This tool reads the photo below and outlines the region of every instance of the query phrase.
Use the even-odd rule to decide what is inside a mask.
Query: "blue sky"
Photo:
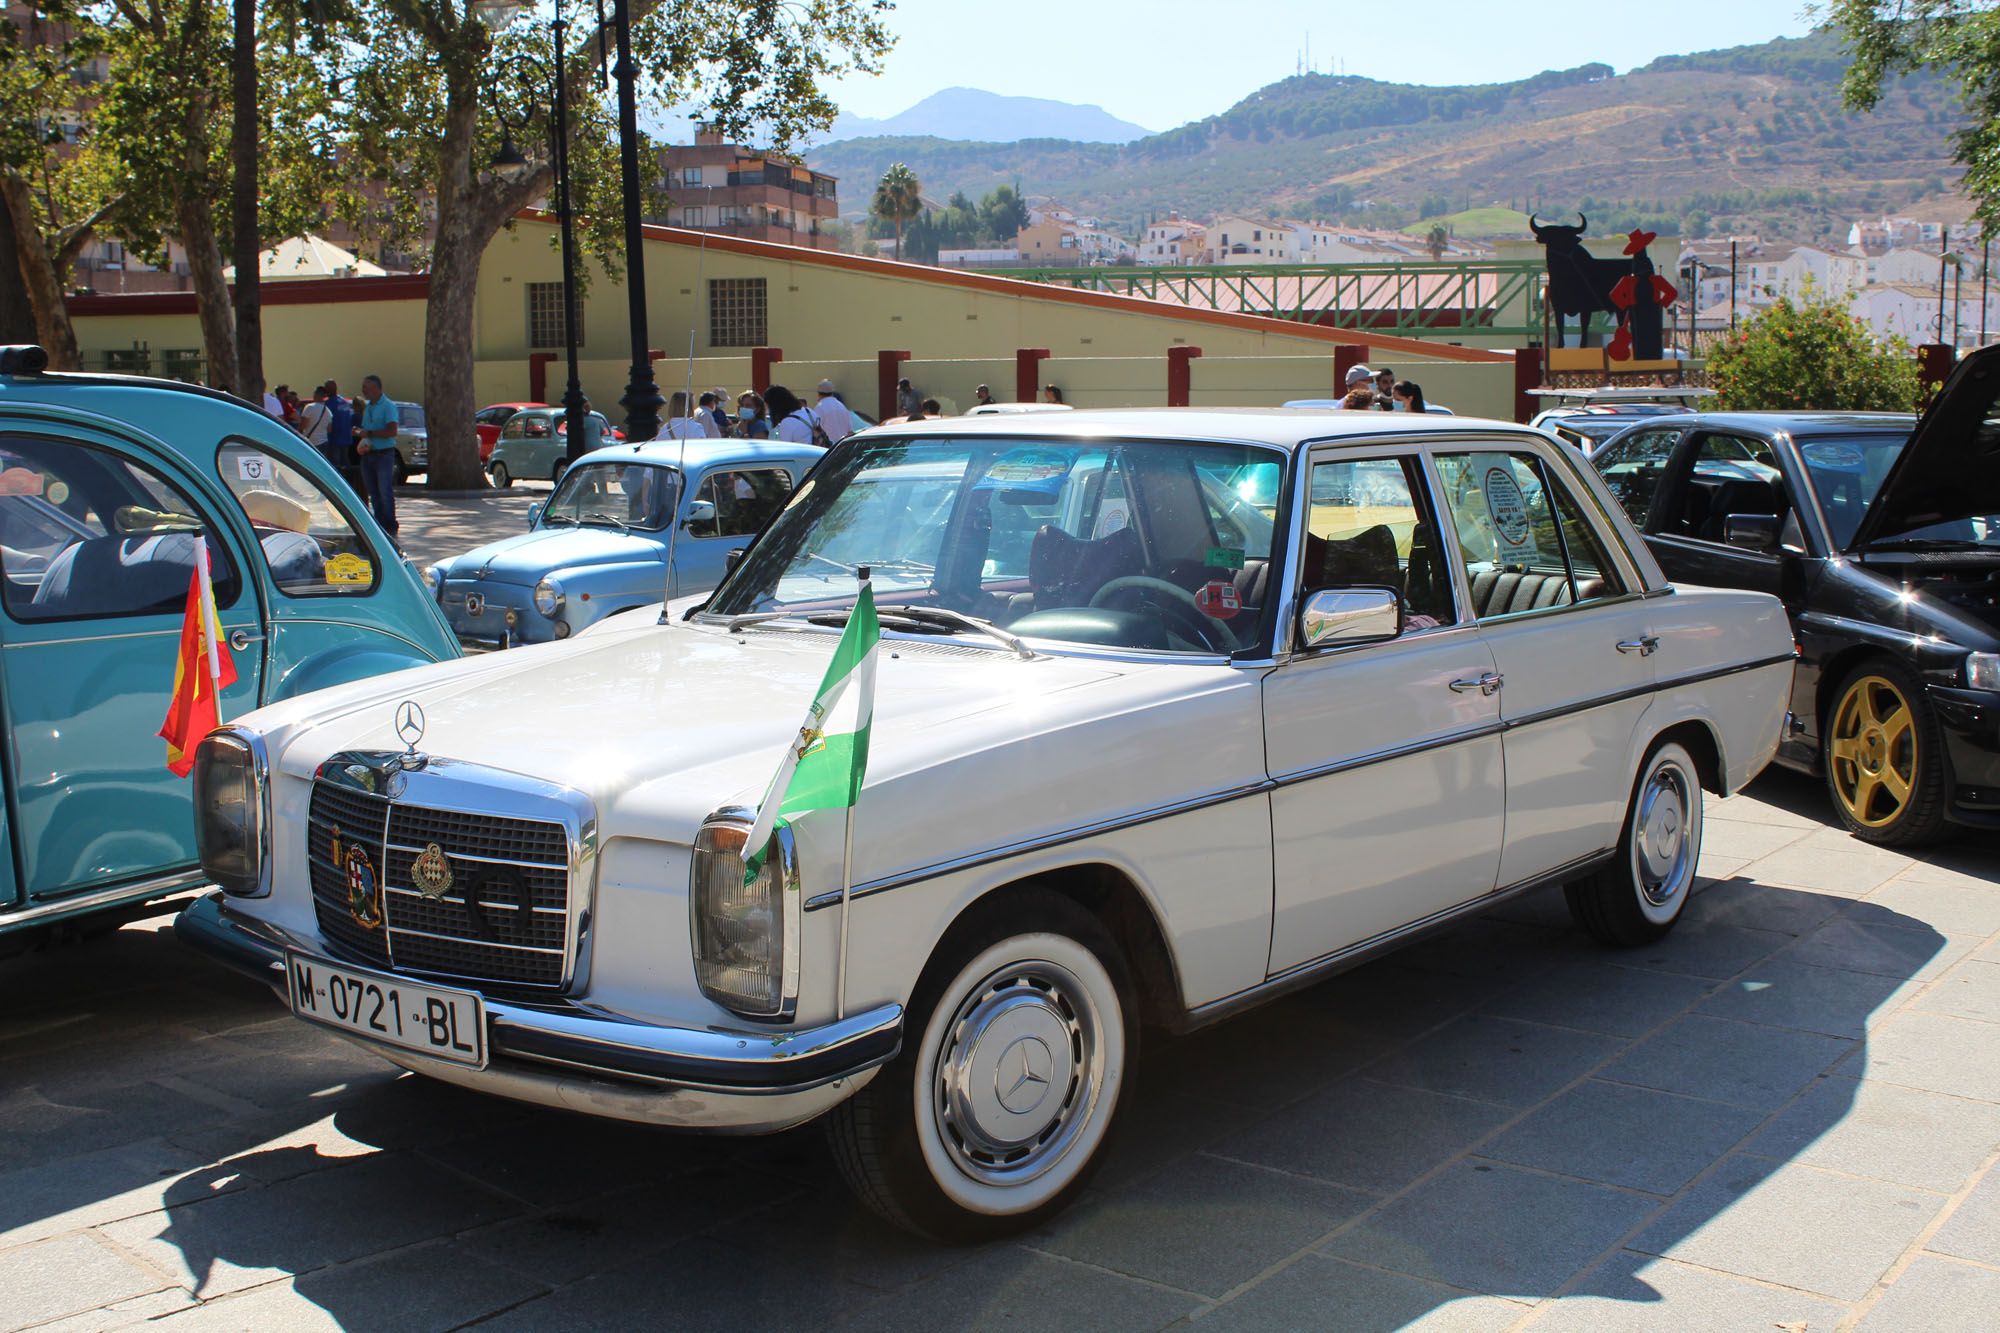
[[[1397,82],[1443,84],[1509,81],[1547,70],[1602,60],[1622,72],[1664,54],[1742,45],[1810,31],[1802,0],[1677,0],[1671,5],[1618,5],[1570,0],[1424,0],[1409,4],[1357,3],[1352,0],[1155,0],[1111,5],[1075,0],[899,0],[888,21],[900,38],[880,77],[847,79],[835,93],[844,112],[878,118],[896,114],[939,89],[955,86],[1101,106],[1114,115],[1158,131],[1222,111],[1252,91],[1293,73],[1309,38],[1315,68]]]

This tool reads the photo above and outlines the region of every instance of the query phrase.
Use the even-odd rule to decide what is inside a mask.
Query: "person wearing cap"
[[[815,413],[821,430],[829,443],[837,443],[854,431],[852,414],[839,396],[831,379],[822,379],[816,387],[817,400]]]
[[[975,406],[985,406],[994,402],[988,385],[982,383],[976,386],[975,393]]]
[[[1372,395],[1372,381],[1375,373],[1365,364],[1358,364],[1349,368],[1345,374],[1342,391],[1344,401],[1335,407],[1346,407],[1344,396],[1358,387],[1370,389]]]

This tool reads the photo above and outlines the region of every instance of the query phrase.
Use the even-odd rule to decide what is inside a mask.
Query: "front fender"
[[[574,634],[614,613],[661,600],[665,591],[666,571],[662,561],[635,561],[554,569],[544,576],[559,584],[565,597],[560,617],[569,624]]]
[[[409,646],[384,643],[364,643],[334,647],[305,658],[285,673],[268,693],[265,703],[274,703],[316,690],[373,678],[416,667],[430,665],[436,660]]]

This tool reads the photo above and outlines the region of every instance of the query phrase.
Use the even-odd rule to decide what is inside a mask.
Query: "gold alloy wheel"
[[[1836,796],[1853,822],[1871,829],[1887,828],[1903,816],[1915,788],[1919,762],[1918,741],[1911,704],[1895,684],[1881,675],[1866,675],[1851,682],[1835,709],[1830,730],[1829,767]]]

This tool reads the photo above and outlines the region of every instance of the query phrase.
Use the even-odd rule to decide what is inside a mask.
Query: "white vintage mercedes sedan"
[[[1066,413],[900,423],[851,438],[828,453],[711,599],[613,618],[572,641],[402,673],[260,710],[202,744],[197,774],[204,865],[219,887],[178,920],[185,941],[272,984],[295,1012],[426,1076],[547,1106],[695,1130],[767,1133],[825,1115],[838,1161],[866,1201],[894,1222],[943,1239],[981,1238],[1035,1225],[1078,1194],[1128,1100],[1142,1026],[1184,1030],[1216,1021],[1539,886],[1562,883],[1579,926],[1609,946],[1650,942],[1675,925],[1694,885],[1706,793],[1734,791],[1772,758],[1783,722],[1795,648],[1781,603],[1766,595],[1671,587],[1596,476],[1546,435],[1506,423],[1348,412],[1182,410]],[[855,611],[865,569],[881,625],[865,781],[853,806],[793,815],[760,850],[745,847],[755,813]]]

